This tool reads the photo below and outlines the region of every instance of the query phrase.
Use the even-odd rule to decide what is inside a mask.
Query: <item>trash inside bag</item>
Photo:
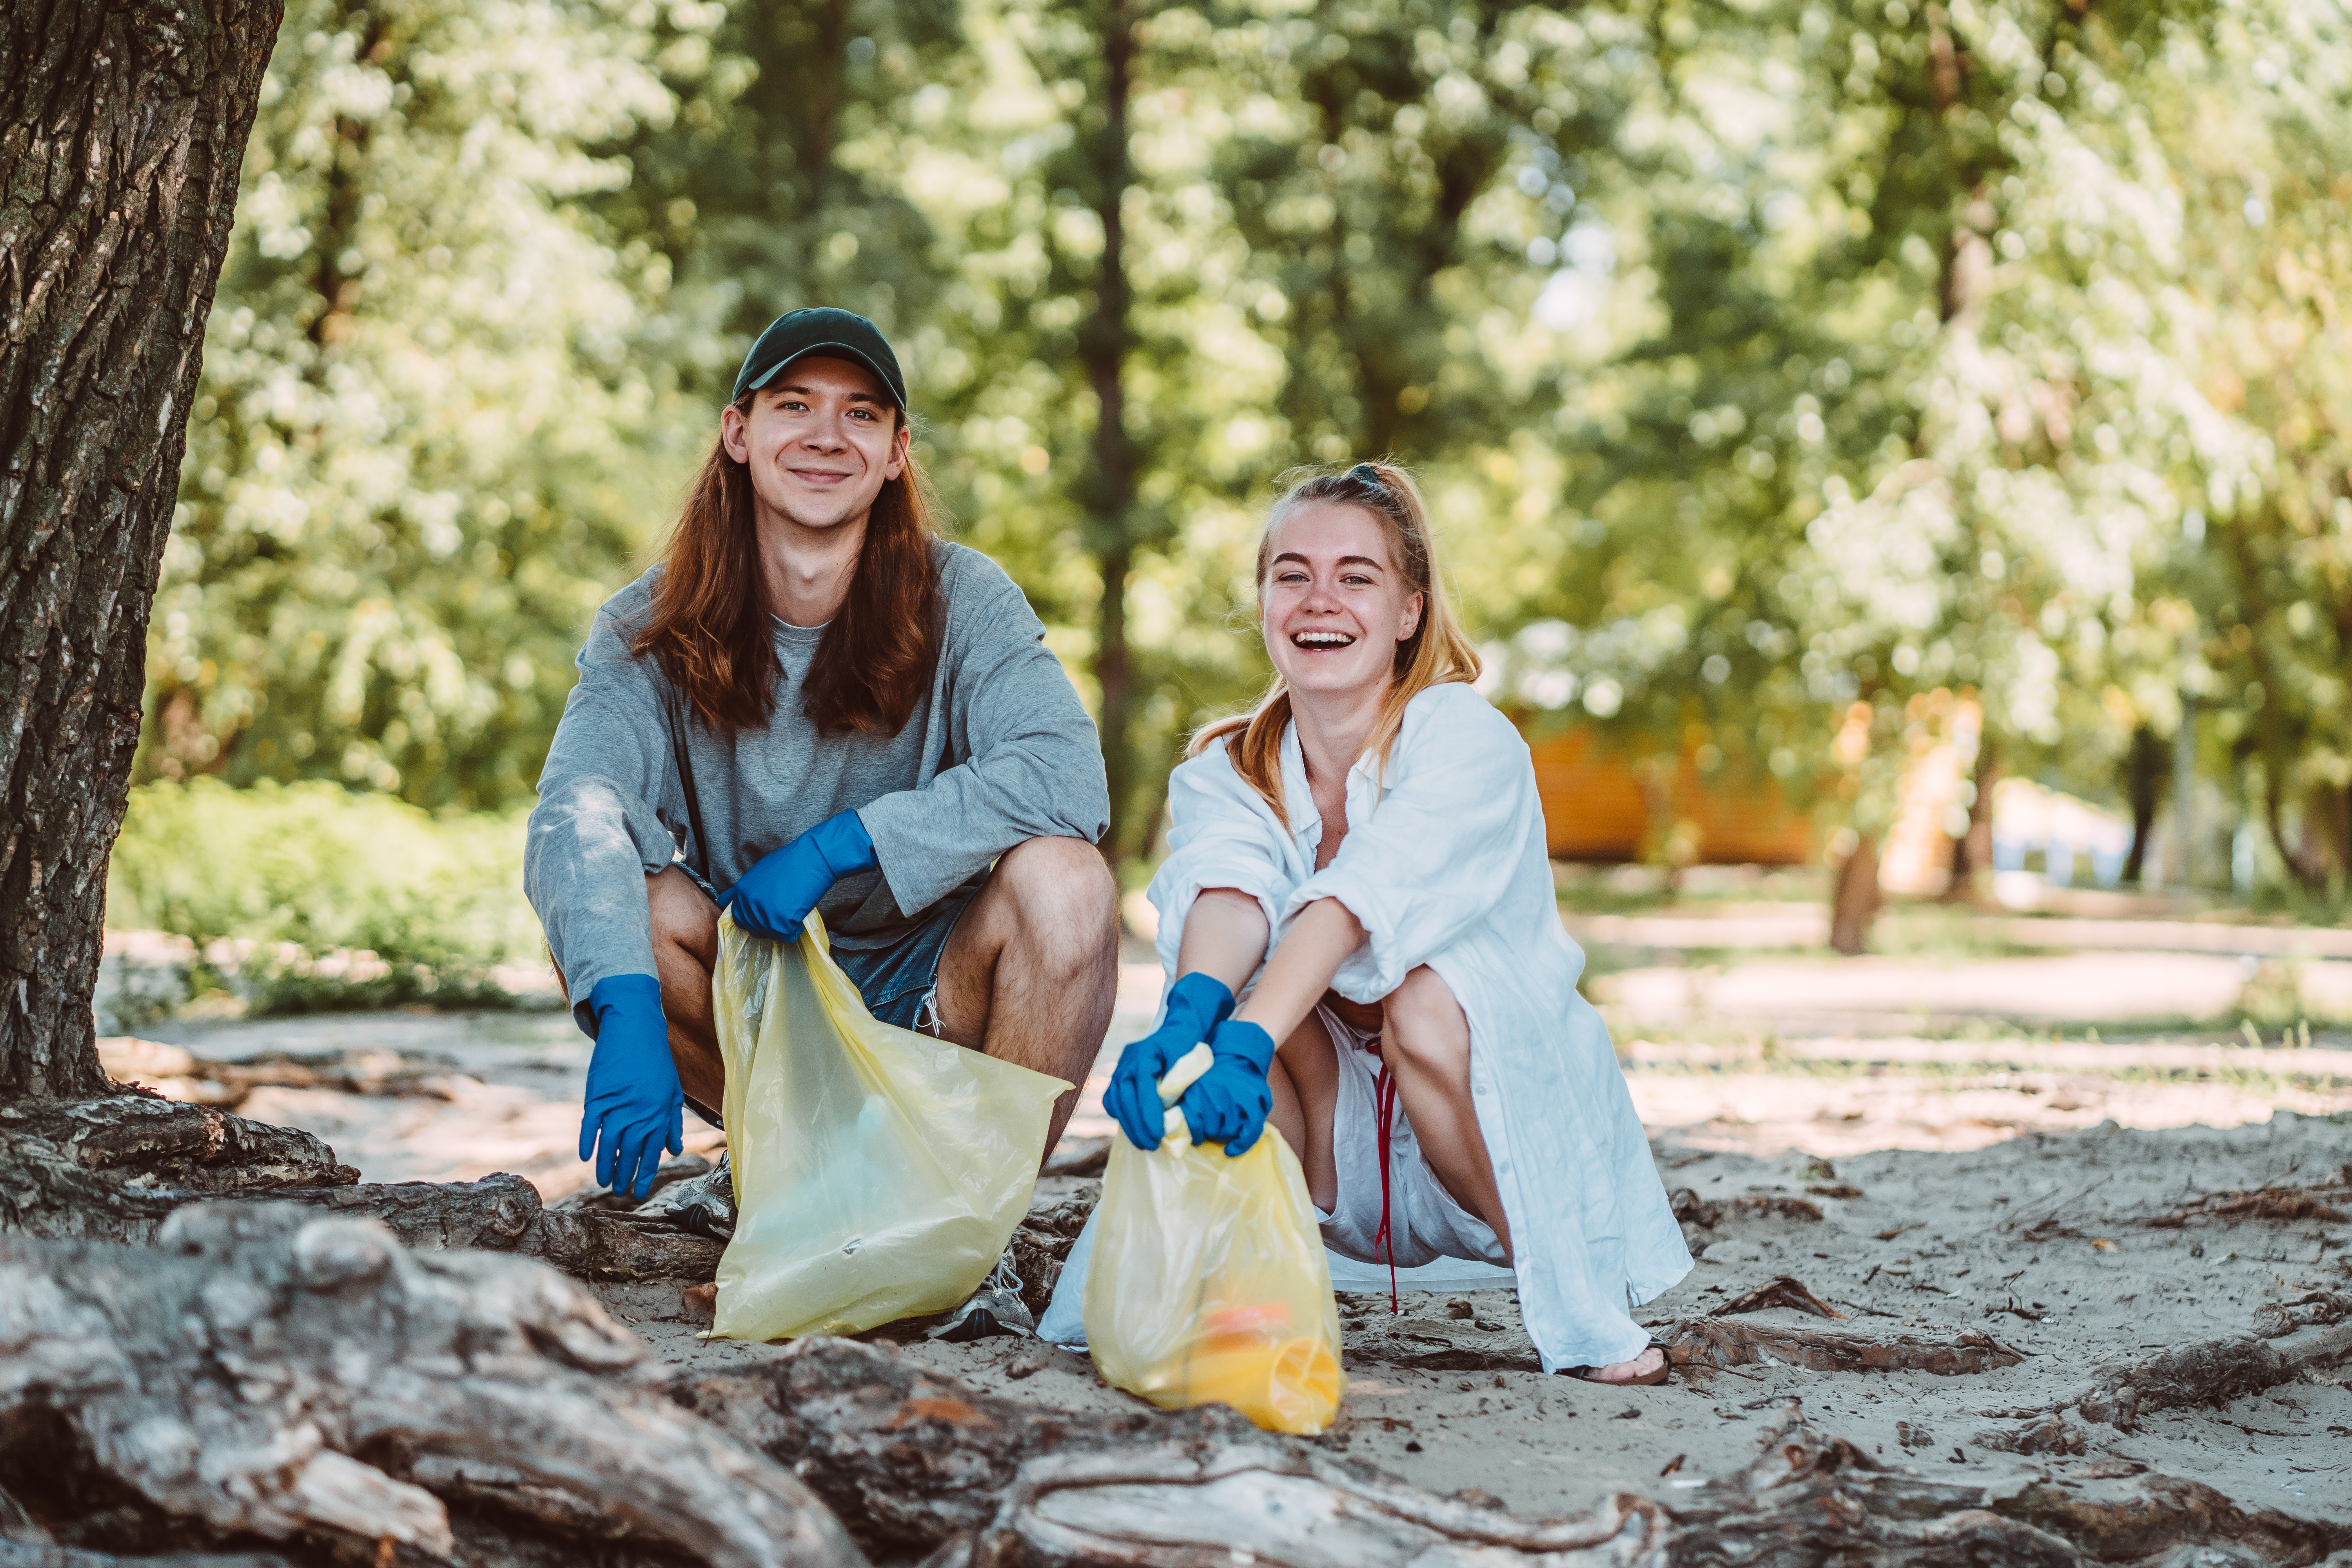
[[[873,1019],[854,984],[833,961],[821,921],[813,914],[798,944],[752,938],[722,915],[713,994],[716,1031],[727,1074],[724,1104],[738,1208],[735,1233],[719,1265],[713,1337],[761,1341],[851,1332],[958,1306],[990,1275],[1034,1192],[1054,1100],[1070,1087],[1062,1080]]]
[[[1150,1152],[1115,1136],[1082,1302],[1088,1349],[1106,1380],[1167,1409],[1216,1403],[1229,1405],[1262,1428],[1297,1435],[1318,1434],[1329,1426],[1344,1389],[1339,1324],[1325,1254],[1295,1153],[1271,1126],[1244,1155],[1230,1158],[1217,1145],[1193,1145],[1180,1114],[1171,1110],[1161,1147]],[[1162,1100],[1172,1100],[1208,1063],[1204,1046],[1171,1068],[1161,1085]]]

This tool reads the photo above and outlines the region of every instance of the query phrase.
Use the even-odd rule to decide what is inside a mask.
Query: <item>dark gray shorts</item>
[[[837,943],[831,949],[834,960],[856,986],[870,1013],[882,1022],[938,1036],[939,1025],[935,1003],[938,968],[945,947],[958,921],[985,883],[982,881],[953,891],[917,917],[915,922],[882,947],[851,948]],[[716,890],[683,861],[676,863],[716,903]]]

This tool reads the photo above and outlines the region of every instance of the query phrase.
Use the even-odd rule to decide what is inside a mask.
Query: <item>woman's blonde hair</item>
[[[1391,555],[1409,591],[1422,595],[1423,606],[1412,634],[1396,645],[1391,683],[1366,745],[1384,767],[1411,699],[1436,684],[1475,681],[1481,668],[1477,653],[1460,627],[1446,594],[1422,497],[1408,471],[1382,460],[1360,464],[1345,469],[1285,476],[1290,486],[1272,507],[1258,548],[1255,575],[1262,601],[1276,531],[1286,517],[1301,506],[1318,501],[1357,506],[1381,521],[1386,528]],[[1197,755],[1212,742],[1229,735],[1228,756],[1237,773],[1264,797],[1282,822],[1288,823],[1281,780],[1280,742],[1292,716],[1289,692],[1278,673],[1259,702],[1250,712],[1211,721],[1195,734],[1186,754]]]

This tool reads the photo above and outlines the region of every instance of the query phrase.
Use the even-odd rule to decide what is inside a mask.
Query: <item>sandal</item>
[[[1652,1348],[1661,1352],[1661,1363],[1654,1372],[1622,1380],[1604,1380],[1592,1375],[1598,1369],[1588,1365],[1566,1370],[1569,1375],[1602,1387],[1628,1387],[1653,1386],[1664,1383],[1671,1373],[1672,1366],[1667,1344],[1654,1338],[1633,1360],[1638,1363]]]

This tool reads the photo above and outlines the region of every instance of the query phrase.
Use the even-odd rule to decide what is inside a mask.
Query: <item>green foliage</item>
[[[503,1005],[507,994],[489,973],[495,964],[530,963],[540,955],[537,923],[520,893],[522,825],[519,813],[436,816],[384,795],[351,793],[324,782],[233,789],[209,777],[185,784],[154,783],[134,789],[109,871],[109,924],[116,928],[158,930],[190,939],[202,960],[194,985],[232,987],[260,1013],[426,1002],[442,1005]]]
[[[1160,779],[1188,729],[1264,679],[1246,624],[1255,510],[1286,466],[1395,453],[1422,470],[1468,618],[1496,655],[1489,689],[1533,726],[1589,725],[1614,745],[1781,788],[1867,830],[1936,692],[1980,698],[1992,765],[2107,796],[2193,713],[2205,771],[2267,826],[2275,873],[2318,896],[2352,868],[2352,452],[2345,447],[2352,261],[2352,27],[2332,0],[2080,7],[2042,0],[1651,0],[1575,8],[1445,0],[1121,5],[1104,0],[927,0],[919,5],[301,0],[281,37],[217,308],[155,636],[146,772],[369,784],[425,804],[520,801],[552,728],[583,617],[660,523],[749,335],[782,308],[835,302],[876,317],[903,352],[929,464],[967,539],[1012,570],[1111,731],[1125,852],[1146,853]]]
[[[582,199],[628,180],[628,166],[590,151],[672,108],[644,59],[647,39],[617,7],[535,0],[457,6],[426,0],[296,0],[280,34],[246,162],[236,229],[215,306],[173,533],[154,611],[144,777],[214,771],[236,782],[324,774],[432,804],[504,804],[528,792],[570,683],[568,663],[592,609],[615,584],[665,495],[667,372],[633,337],[666,266],[642,246],[613,247],[582,211]]]

